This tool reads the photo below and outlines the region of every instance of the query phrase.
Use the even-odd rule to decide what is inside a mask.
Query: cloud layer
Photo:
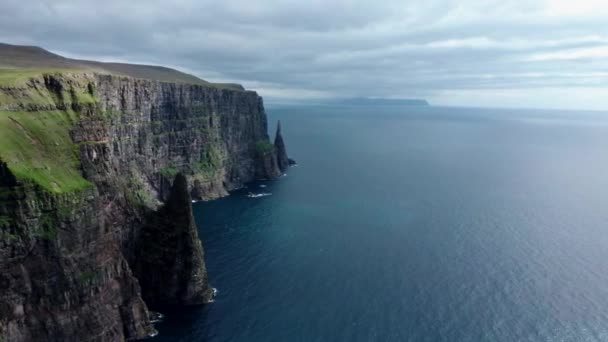
[[[497,1],[493,0],[427,0],[423,2],[387,1],[254,1],[131,1],[3,0],[0,6],[0,42],[37,45],[72,57],[169,65],[198,75],[208,80],[238,82],[257,90],[270,101],[303,100],[337,96],[424,97],[437,104],[608,109],[608,5],[598,0]]]

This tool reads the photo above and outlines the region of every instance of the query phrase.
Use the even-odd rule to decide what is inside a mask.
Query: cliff
[[[0,70],[0,341],[116,341],[146,337],[154,333],[149,317],[148,306],[200,304],[211,298],[201,248],[192,216],[191,199],[211,199],[223,196],[257,178],[274,178],[283,173],[277,155],[280,150],[270,143],[262,100],[255,92],[206,84],[149,80],[85,70],[44,71],[25,69]]]

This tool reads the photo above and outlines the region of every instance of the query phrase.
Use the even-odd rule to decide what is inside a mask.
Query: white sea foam
[[[157,323],[161,322],[164,320],[165,316],[162,314],[158,312],[155,312],[150,315],[150,322],[154,324]]]
[[[212,292],[210,300],[209,299],[208,303],[212,303],[215,302],[215,297],[217,296],[218,292],[219,292],[217,288],[212,288]]]
[[[262,197],[270,196],[273,194],[271,193],[253,193],[249,192],[251,193],[247,194],[247,197],[251,198],[255,198]]]

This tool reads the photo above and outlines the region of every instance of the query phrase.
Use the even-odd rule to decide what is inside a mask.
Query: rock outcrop
[[[280,120],[277,124],[277,127],[275,137],[274,144],[276,151],[278,168],[283,172],[286,171],[289,166],[292,165],[288,157],[285,144],[282,136],[281,129],[281,124]]]
[[[257,178],[271,179],[280,176],[284,159],[269,141],[266,118],[262,100],[255,92],[183,83],[170,83],[86,72],[52,73],[27,76],[10,84],[0,84],[0,256],[0,341],[117,341],[142,338],[154,333],[149,317],[148,305],[205,303],[211,296],[203,259],[203,250],[194,225],[190,199],[211,199],[223,196]]]
[[[139,281],[144,284],[143,291],[143,297],[146,303],[153,307],[169,305],[189,305],[206,303],[211,299],[212,291],[209,287],[203,257],[203,250],[197,232],[192,212],[191,198],[189,193],[186,177],[180,173],[175,178],[168,200],[161,209],[152,213],[143,229],[136,251],[136,267]]]

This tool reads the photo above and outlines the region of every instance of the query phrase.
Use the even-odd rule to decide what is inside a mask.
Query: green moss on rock
[[[222,156],[220,151],[216,146],[210,145],[207,149],[202,156],[201,161],[195,163],[193,171],[195,175],[200,175],[203,179],[207,179],[212,177],[218,170],[222,165]]]
[[[11,219],[11,218],[5,215],[0,215],[0,228],[7,228],[9,227],[12,220]]]
[[[77,279],[81,284],[82,285],[92,282],[98,278],[100,276],[98,272],[92,271],[86,271],[79,274]]]
[[[18,240],[19,238],[19,236],[8,231],[0,231],[0,242],[2,242],[8,244],[9,244]]]
[[[128,180],[127,188],[125,190],[125,196],[127,200],[131,205],[138,206],[153,206],[155,202],[150,193],[146,188],[142,180],[137,177],[132,175]]]
[[[28,81],[35,77],[38,77],[45,74],[56,74],[72,72],[70,73],[79,72],[75,69],[69,69],[47,68],[43,69],[37,68],[0,68],[0,86],[9,87],[21,87],[26,85]]]
[[[274,145],[272,144],[267,140],[261,140],[256,143],[256,152],[262,155],[264,155],[271,152],[274,148]]]
[[[166,166],[160,169],[160,173],[168,179],[173,179],[178,173],[179,172],[177,167],[175,163],[173,162],[168,162],[170,163]]]

